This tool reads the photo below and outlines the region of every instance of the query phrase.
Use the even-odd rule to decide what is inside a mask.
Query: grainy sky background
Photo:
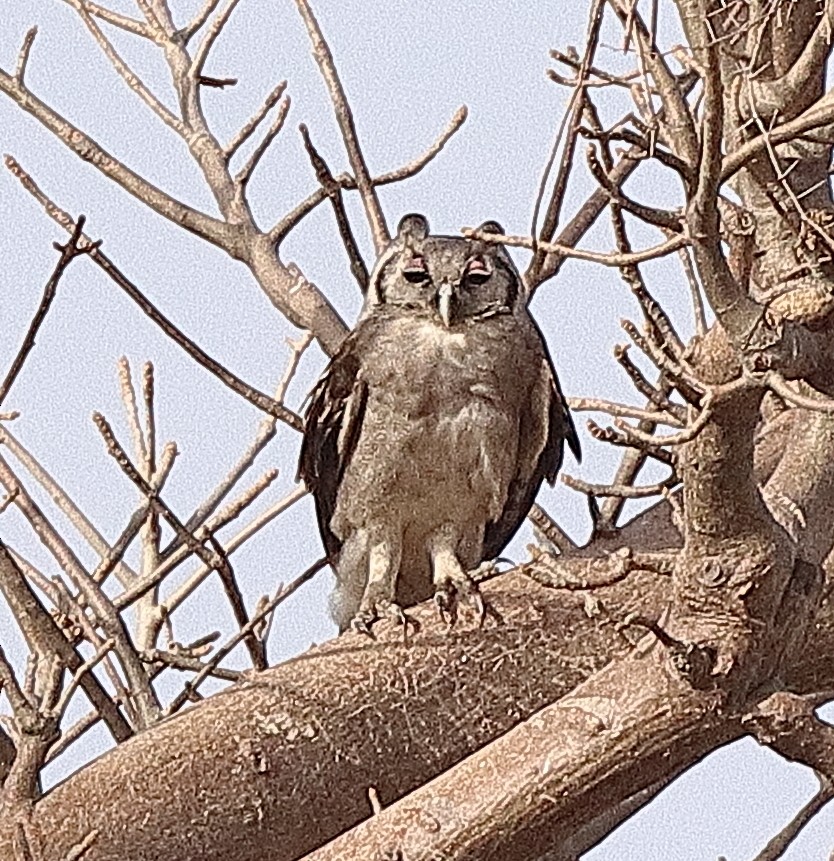
[[[546,79],[549,48],[582,45],[588,3],[510,3],[491,0],[428,0],[420,4],[349,0],[316,0],[315,9],[335,55],[372,173],[410,162],[432,142],[461,104],[469,106],[469,119],[441,156],[413,180],[380,191],[391,228],[406,211],[423,211],[439,233],[497,218],[510,233],[529,233],[537,186],[569,94]],[[103,411],[122,440],[129,438],[117,389],[116,360],[126,354],[137,371],[147,358],[155,363],[159,438],[178,442],[180,453],[164,497],[183,520],[226,473],[254,435],[261,416],[183,354],[91,262],[80,260],[66,274],[33,354],[5,405],[23,413],[10,429],[37,456],[106,536],[115,539],[139,498],[107,454],[89,415]],[[62,208],[88,216],[88,232],[165,313],[210,353],[261,390],[273,390],[290,354],[285,339],[298,334],[277,313],[243,266],[153,213],[74,155],[5,97],[0,96],[0,142]],[[12,71],[24,33],[34,23],[39,27],[26,78],[32,91],[142,176],[189,204],[214,214],[214,202],[182,143],[118,78],[69,4],[60,0],[0,0],[0,67]],[[333,115],[294,4],[288,0],[242,0],[208,62],[206,74],[239,78],[236,87],[205,91],[206,113],[220,141],[228,140],[278,81],[287,78],[293,105],[285,128],[249,184],[252,206],[261,226],[268,227],[317,186],[296,129],[304,121],[335,174],[348,167]],[[746,740],[719,751],[679,780],[586,857],[595,861],[705,861],[724,855],[731,861],[751,859],[816,790],[812,773]],[[569,263],[533,302],[568,394],[637,401],[611,356],[612,345],[625,341],[618,321],[638,310],[616,273],[588,263]],[[0,321],[0,368],[9,367],[57,257],[50,244],[65,237],[5,170],[0,170]],[[233,559],[249,605],[316,559],[321,552],[308,499],[250,541]],[[353,322],[360,304],[329,209],[323,205],[290,236],[280,252],[328,294],[345,319]],[[324,574],[280,608],[270,642],[271,661],[291,656],[335,633],[326,610],[331,575]],[[211,582],[173,617],[177,639],[185,642],[209,629],[230,630],[227,607]],[[175,105],[162,57],[148,43],[107,28],[124,59],[172,109]],[[645,266],[648,283],[686,333],[693,327],[687,288],[675,261]],[[254,510],[263,510],[294,485],[298,437],[281,427],[250,476],[276,465],[282,474]],[[0,517],[2,538],[50,576],[58,569],[13,507]],[[539,499],[578,541],[586,537],[589,525],[583,500],[561,485]],[[812,824],[785,857],[794,861],[826,859],[834,847],[834,812],[830,809]],[[595,482],[611,479],[617,455],[585,435],[582,468],[568,459],[565,470]],[[646,201],[668,205],[680,200],[674,181],[646,170],[628,188]],[[96,731],[46,775],[54,783],[109,744],[104,732]],[[629,70],[635,61],[621,54],[621,30],[609,20],[597,61],[616,70]],[[310,349],[291,390],[296,409],[325,363],[321,352]],[[98,561],[43,494],[34,493],[88,566]],[[0,607],[0,642],[11,655],[25,654],[6,608]],[[571,214],[592,188],[581,159],[566,211]],[[360,208],[352,198],[349,210],[368,262],[372,251]],[[604,251],[613,246],[604,218],[583,244]],[[178,23],[189,21],[200,0],[170,0]],[[609,122],[628,110],[625,102],[607,101],[602,111]],[[664,20],[662,43],[668,47],[681,39],[671,20]],[[508,553],[521,560],[531,535],[524,530]],[[138,16],[131,0],[107,0],[112,9]],[[648,230],[634,231],[641,247],[660,238]]]

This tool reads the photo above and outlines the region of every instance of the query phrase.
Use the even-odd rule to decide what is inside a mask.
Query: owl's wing
[[[520,417],[520,439],[515,474],[508,489],[507,500],[501,515],[497,520],[487,523],[484,534],[483,556],[487,561],[498,556],[524,520],[534,501],[543,479],[554,485],[563,458],[565,440],[577,460],[581,459],[580,445],[574,424],[549,356],[544,354],[526,413]]]
[[[298,476],[314,496],[318,524],[327,553],[336,558],[341,548],[341,542],[331,529],[330,522],[334,512],[339,488],[346,467],[355,448],[361,428],[367,399],[367,384],[361,379],[359,351],[357,347],[357,332],[353,332],[345,341],[312,391],[305,419],[305,427],[299,460]]]

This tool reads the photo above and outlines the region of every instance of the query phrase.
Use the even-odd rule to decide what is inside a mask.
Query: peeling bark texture
[[[346,635],[221,694],[117,748],[45,796],[30,813],[29,832],[39,834],[45,857],[60,857],[94,828],[100,831],[87,859],[124,858],[124,846],[133,846],[131,858],[297,858],[369,815],[368,788],[374,787],[385,806],[425,782],[589,678],[613,655],[628,651],[612,624],[587,619],[580,596],[569,598],[535,584],[526,575],[514,574],[484,586],[485,593],[504,618],[505,624],[447,634],[429,605],[416,615],[425,627],[408,647],[401,647],[396,629],[373,645],[360,635]],[[648,575],[630,578],[601,599],[619,616],[632,611],[652,613],[651,597],[658,584]],[[111,788],[128,784],[132,786],[130,805]],[[0,835],[0,859],[14,859],[9,845]]]

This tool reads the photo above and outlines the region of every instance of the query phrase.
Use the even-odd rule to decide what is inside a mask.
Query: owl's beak
[[[448,282],[443,282],[436,294],[437,306],[438,312],[445,326],[450,329],[452,321],[452,305],[454,297],[454,287]]]

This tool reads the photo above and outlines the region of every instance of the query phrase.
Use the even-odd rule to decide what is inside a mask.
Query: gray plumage
[[[365,312],[313,390],[307,414],[298,474],[314,495],[320,531],[338,578],[331,609],[341,629],[352,625],[363,630],[383,612],[418,603],[435,593],[442,611],[452,614],[458,598],[480,599],[468,572],[499,555],[526,516],[544,478],[553,484],[562,461],[564,441],[579,458],[578,440],[543,339],[527,310],[523,283],[506,250],[499,245],[458,237],[429,235],[425,218],[413,215],[403,218],[397,236],[381,256],[371,276]],[[488,223],[481,230],[500,232],[497,224]]]

